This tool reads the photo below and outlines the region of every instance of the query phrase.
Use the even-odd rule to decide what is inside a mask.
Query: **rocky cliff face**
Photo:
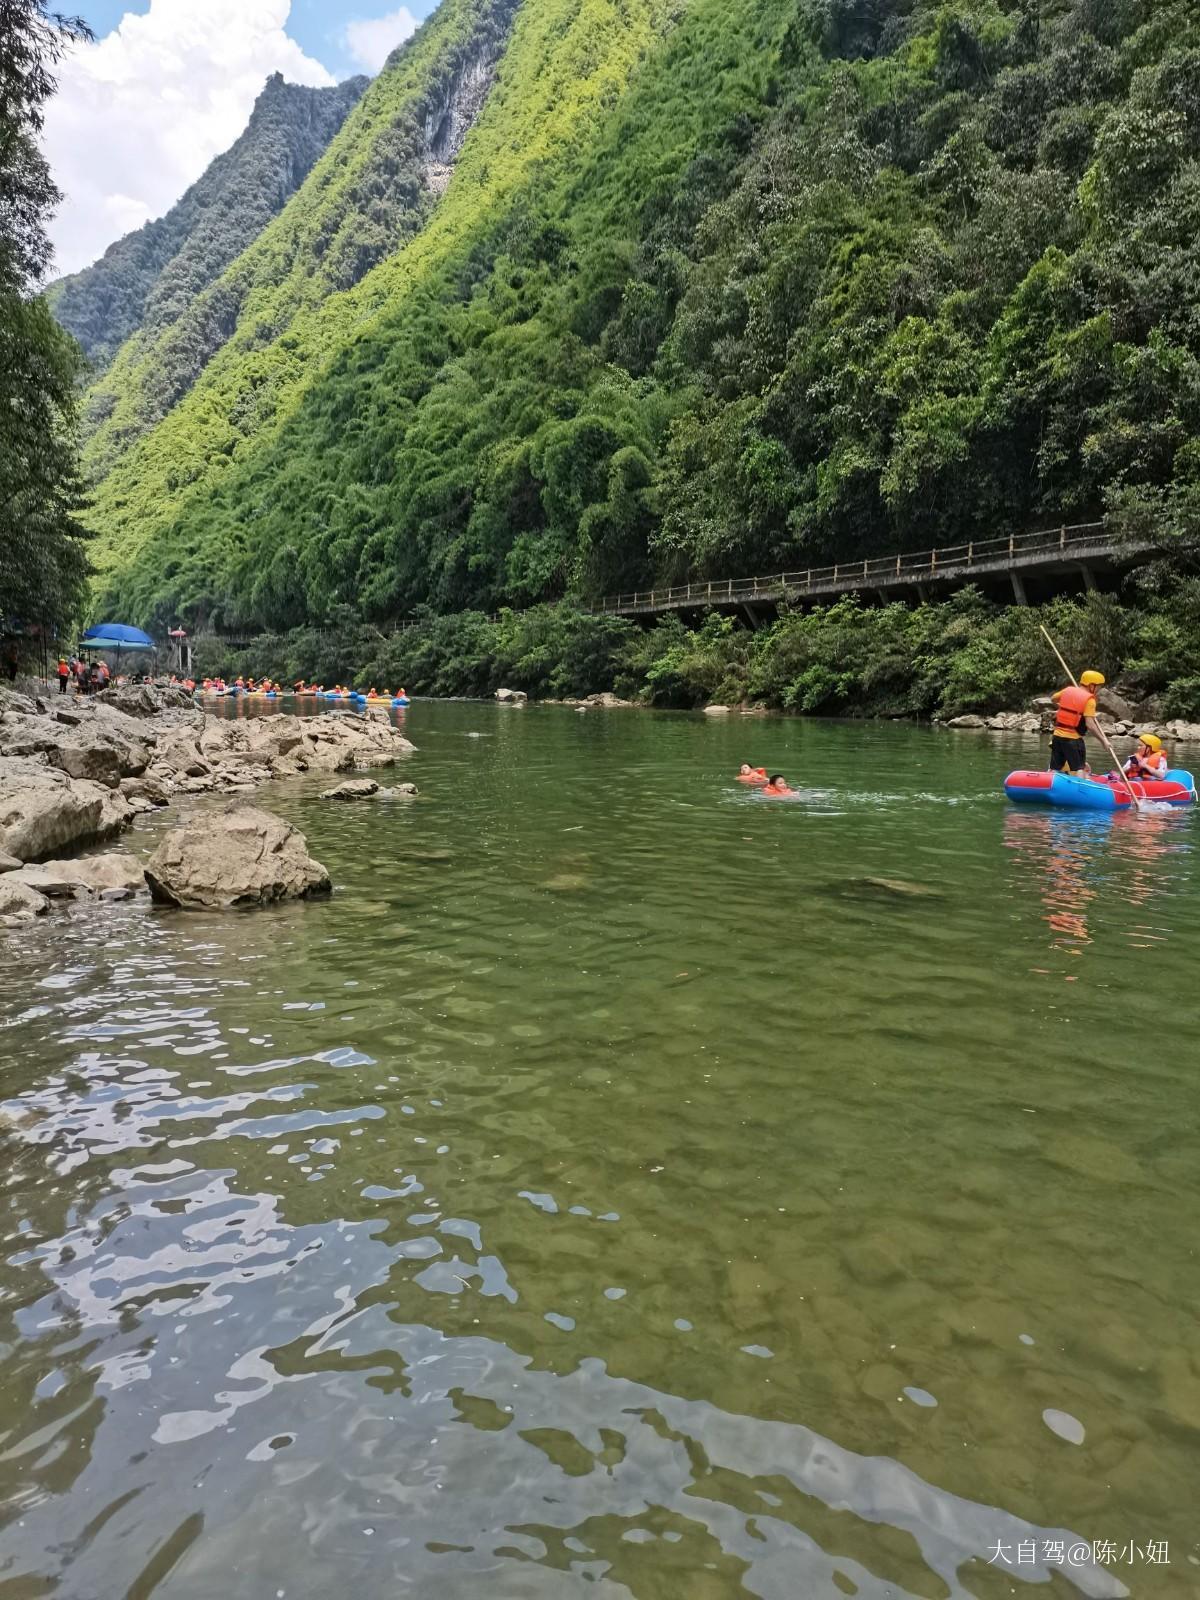
[[[492,49],[479,51],[465,62],[428,112],[424,126],[428,155],[425,165],[425,181],[434,194],[440,195],[447,186],[467,135],[478,116],[493,82],[499,51]]]

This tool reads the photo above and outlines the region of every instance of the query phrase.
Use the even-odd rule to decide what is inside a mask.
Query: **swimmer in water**
[[[762,791],[765,796],[785,796],[790,795],[794,792],[787,784],[782,775],[776,774],[770,777],[767,784]]]
[[[737,777],[739,781],[754,784],[764,784],[767,779],[766,768],[753,768],[747,763],[742,763]]]

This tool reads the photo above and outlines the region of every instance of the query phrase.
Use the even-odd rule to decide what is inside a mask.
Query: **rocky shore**
[[[1200,744],[1200,724],[1180,719],[1163,720],[1160,708],[1153,702],[1139,706],[1117,692],[1103,688],[1097,696],[1098,723],[1110,737],[1123,738],[1142,733],[1153,733],[1165,740],[1180,744]],[[990,715],[969,713],[940,721],[938,725],[951,729],[967,729],[1034,734],[1049,734],[1054,724],[1055,708],[1049,697],[1040,697],[1026,710],[1001,712]]]
[[[267,782],[308,772],[338,774],[385,765],[414,750],[386,715],[338,711],[306,719],[280,715],[234,721],[208,715],[181,691],[120,687],[87,699],[43,698],[0,690],[0,927],[26,921],[45,912],[55,899],[123,898],[145,888],[145,873],[133,858],[123,853],[79,858],[75,852],[117,836],[140,815],[171,805],[178,797],[218,793],[242,801]],[[246,830],[215,828],[214,836],[247,837]],[[307,883],[312,874],[294,873],[295,883]],[[215,890],[206,903],[224,903]],[[234,894],[228,903],[248,903]],[[260,898],[280,897],[265,890]]]

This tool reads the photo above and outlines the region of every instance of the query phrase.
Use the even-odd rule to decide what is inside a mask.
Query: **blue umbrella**
[[[152,639],[143,631],[131,626],[117,623],[102,623],[87,630],[80,641],[84,648],[101,649],[107,648],[138,651],[155,651],[157,647]]]

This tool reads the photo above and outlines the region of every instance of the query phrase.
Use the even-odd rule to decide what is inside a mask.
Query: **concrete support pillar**
[[[919,583],[915,586],[919,602],[926,603],[929,597],[926,585]]]
[[[1085,590],[1089,592],[1095,591],[1097,586],[1094,575],[1090,567],[1086,564],[1081,563],[1079,568]]]
[[[1026,606],[1028,601],[1024,583],[1021,574],[1015,570],[1010,573],[1011,582],[1015,603],[1022,606]]]
[[[748,602],[743,602],[742,607],[748,624],[752,631],[758,631],[761,625],[760,620],[752,605]]]

